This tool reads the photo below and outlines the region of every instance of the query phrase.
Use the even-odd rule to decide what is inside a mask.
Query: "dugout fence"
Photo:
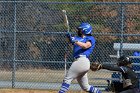
[[[67,60],[67,70],[71,64],[72,60],[72,52],[71,47],[68,47],[68,50],[65,49],[66,45],[65,34],[67,30],[65,23],[64,16],[62,10],[66,10],[68,17],[70,27],[70,31],[74,36],[76,33],[76,27],[82,22],[88,22],[94,27],[93,34],[96,40],[96,44],[94,52],[90,58],[91,62],[93,61],[106,62],[110,64],[116,64],[116,58],[112,58],[108,55],[115,55],[117,51],[113,49],[113,43],[140,43],[140,9],[140,3],[138,2],[84,2],[50,2],[28,1],[0,1],[0,48],[0,81],[0,87],[25,88],[51,89],[59,89],[64,76],[64,62],[65,64],[64,55],[67,50],[68,51]],[[104,87],[108,84],[106,80],[111,78],[112,72],[104,70],[102,70],[94,73],[89,70],[89,80],[90,84],[96,85],[98,87]],[[120,47],[120,54],[125,54],[131,56],[136,51],[132,50],[128,50],[124,51]],[[74,80],[73,85],[77,87],[73,87],[70,89],[80,89]],[[99,78],[104,77],[104,80]]]

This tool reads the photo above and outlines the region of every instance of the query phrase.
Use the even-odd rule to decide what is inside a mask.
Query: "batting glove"
[[[66,34],[67,38],[69,39],[70,43],[74,44],[76,41],[74,37],[73,38],[69,32],[67,33]]]
[[[67,38],[71,38],[72,37],[70,33],[68,32],[67,31],[66,36]]]

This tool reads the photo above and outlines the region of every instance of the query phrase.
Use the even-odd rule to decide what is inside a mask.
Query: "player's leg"
[[[86,91],[90,93],[101,93],[101,91],[97,88],[93,86],[89,85],[87,76],[87,72],[85,75],[84,72],[82,76],[81,74],[78,78],[77,76],[77,80],[79,84],[84,91]]]
[[[74,72],[69,69],[68,72],[65,77],[62,84],[59,92],[57,93],[64,93],[69,90],[69,86],[70,86],[72,80],[76,77],[75,73],[72,73]],[[71,67],[70,66],[70,68],[71,68]]]
[[[90,64],[89,59],[88,59],[85,57],[81,57],[79,58],[75,61],[73,62],[68,72],[65,77],[60,90],[59,93],[66,93],[64,92],[68,91],[70,85],[72,80],[76,78],[80,75],[82,75],[82,74],[87,72],[89,70],[90,66]]]
[[[129,89],[121,92],[119,93],[140,93],[138,92],[133,89]]]
[[[88,58],[85,58],[83,57],[79,60],[80,66],[83,66],[80,68],[82,72],[81,72],[77,78],[77,80],[79,84],[83,90],[88,92],[91,93],[101,93],[98,89],[94,87],[89,85],[88,80],[87,73],[90,67],[90,62]]]
[[[60,89],[58,93],[64,93],[68,91],[70,84],[64,83],[66,82],[63,82]]]
[[[77,67],[78,69],[77,61],[76,61],[74,62],[73,62],[65,77],[62,84],[60,89],[58,93],[66,93],[67,92],[72,81],[74,79],[78,76],[78,74]]]

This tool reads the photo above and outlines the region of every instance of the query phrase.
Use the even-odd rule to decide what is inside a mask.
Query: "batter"
[[[81,88],[85,91],[89,93],[101,93],[101,91],[93,86],[89,85],[88,80],[87,73],[90,68],[90,64],[89,57],[93,50],[95,46],[95,40],[93,36],[91,35],[92,31],[92,26],[88,23],[81,23],[77,29],[78,30],[77,32],[78,36],[72,37],[70,33],[67,33],[66,35],[70,42],[73,46],[73,55],[74,59],[75,59],[67,73],[64,79],[61,87],[58,93],[65,93],[67,92],[72,81],[72,80],[77,79],[78,82]]]

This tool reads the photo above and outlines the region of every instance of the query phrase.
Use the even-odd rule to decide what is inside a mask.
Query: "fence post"
[[[16,65],[16,61],[15,63],[16,57],[15,59],[16,55],[16,17],[17,9],[17,5],[16,0],[14,0],[14,56],[13,61],[12,74],[12,88],[15,88],[15,82],[16,76],[15,78]]]
[[[119,56],[122,56],[123,54],[123,50],[122,47],[123,49],[123,45],[124,33],[124,24],[125,26],[124,21],[124,5],[122,1],[121,6],[121,36],[120,47],[120,51],[119,49],[120,53]]]

